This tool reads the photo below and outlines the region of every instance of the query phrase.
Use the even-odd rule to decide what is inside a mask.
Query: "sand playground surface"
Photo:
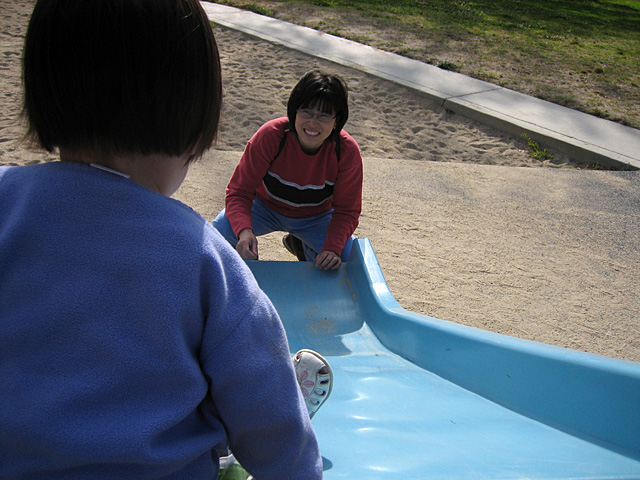
[[[361,146],[364,163],[363,213],[355,236],[370,239],[392,293],[404,308],[441,319],[509,335],[603,355],[640,362],[640,172],[618,172],[577,170],[572,160],[559,153],[543,163],[530,157],[526,142],[438,108],[418,92],[355,70],[322,60],[227,29],[215,27],[222,59],[225,96],[222,122],[217,146],[193,167],[176,197],[210,220],[223,208],[225,187],[248,139],[265,120],[285,115],[288,95],[300,76],[313,67],[343,75],[350,89],[350,117],[345,128]],[[20,141],[24,131],[19,118],[21,106],[20,61],[23,40],[33,1],[0,0],[0,165],[23,165],[55,160],[55,155],[27,150]],[[259,238],[262,260],[295,260],[281,245],[281,233]]]

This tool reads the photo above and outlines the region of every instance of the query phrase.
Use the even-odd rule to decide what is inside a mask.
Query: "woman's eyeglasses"
[[[314,111],[306,109],[297,109],[297,115],[306,120],[310,120],[314,117],[321,123],[329,123],[336,118],[335,116],[323,113],[315,113]]]

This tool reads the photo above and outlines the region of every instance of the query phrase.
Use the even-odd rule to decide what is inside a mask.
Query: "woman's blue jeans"
[[[321,251],[326,239],[327,230],[332,216],[332,210],[317,216],[302,218],[292,218],[281,215],[269,208],[260,200],[256,198],[253,203],[252,212],[252,228],[256,237],[276,231],[280,231],[292,234],[301,240],[307,261],[314,261]],[[237,244],[238,240],[223,209],[213,221],[213,225],[234,248]],[[351,236],[347,241],[341,254],[341,258],[343,262],[348,260],[355,236]]]

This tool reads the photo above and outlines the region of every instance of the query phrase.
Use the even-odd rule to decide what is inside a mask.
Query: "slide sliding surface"
[[[247,262],[264,291],[268,294],[281,316],[286,329],[292,353],[303,347],[316,350],[327,358],[335,372],[332,396],[312,420],[321,445],[326,479],[640,479],[640,365],[523,340],[471,328],[406,311],[390,295],[369,240],[358,239],[349,262],[335,272],[322,272],[309,262]]]

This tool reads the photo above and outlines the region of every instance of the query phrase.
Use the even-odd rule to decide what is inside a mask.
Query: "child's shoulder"
[[[58,162],[48,162],[44,163],[27,165],[8,165],[0,166],[0,181],[6,189],[8,182],[22,182],[28,179],[36,179],[40,177],[52,175],[50,174],[56,170],[51,165]]]

